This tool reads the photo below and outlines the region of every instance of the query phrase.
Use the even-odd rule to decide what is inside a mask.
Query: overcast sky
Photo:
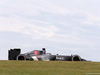
[[[8,50],[12,48],[20,48],[22,49],[22,53],[34,50],[35,49],[41,50],[42,48],[46,48],[47,52],[49,52],[53,54],[69,55],[73,54],[77,54],[84,58],[88,60],[96,61],[100,61],[100,0],[0,0],[0,52],[0,59],[3,60],[7,60],[8,58]]]

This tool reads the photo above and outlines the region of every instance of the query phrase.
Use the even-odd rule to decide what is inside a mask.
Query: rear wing
[[[9,50],[8,51],[8,60],[18,60],[16,59],[19,54],[21,53],[21,49],[11,49]]]

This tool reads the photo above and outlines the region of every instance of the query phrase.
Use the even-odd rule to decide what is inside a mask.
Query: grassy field
[[[100,63],[98,62],[77,62],[61,61],[0,61],[0,75],[95,75],[100,74]]]

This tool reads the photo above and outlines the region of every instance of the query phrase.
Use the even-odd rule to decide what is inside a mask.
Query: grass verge
[[[94,74],[97,75],[95,74],[100,74],[100,62],[80,62],[64,61],[0,61],[0,75],[88,75],[92,74],[90,75]]]

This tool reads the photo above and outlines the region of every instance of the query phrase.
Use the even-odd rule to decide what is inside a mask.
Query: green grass
[[[0,61],[0,75],[91,75],[86,73],[100,73],[100,63],[98,62],[73,62],[69,61],[71,62],[67,61]]]

